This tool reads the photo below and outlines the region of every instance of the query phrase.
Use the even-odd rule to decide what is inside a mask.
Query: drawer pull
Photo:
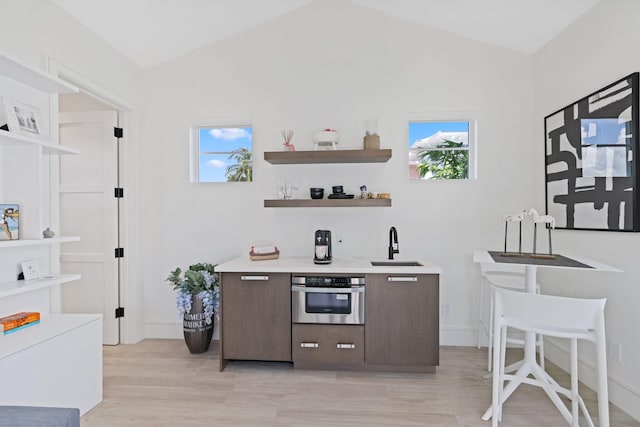
[[[316,342],[301,342],[300,345],[301,348],[318,348],[319,346],[320,345]]]
[[[337,343],[336,348],[339,349],[354,349],[356,348],[355,344],[351,343]]]
[[[388,276],[388,281],[391,282],[417,282],[418,278],[415,276]]]
[[[267,281],[269,280],[269,276],[252,276],[254,275],[246,276],[245,275],[241,276],[241,278],[242,281]]]

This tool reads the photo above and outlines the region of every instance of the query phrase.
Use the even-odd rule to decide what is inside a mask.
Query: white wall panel
[[[534,55],[535,110],[533,171],[535,199],[539,205],[544,205],[544,117],[617,80],[640,69],[640,57],[635,52],[640,41],[640,28],[636,25],[640,15],[640,3],[626,0],[612,0],[598,3],[571,26]],[[622,357],[620,361],[614,354],[609,354],[608,367],[611,401],[640,420],[640,368],[636,362],[640,353],[640,343],[636,325],[640,324],[640,312],[637,308],[637,302],[640,298],[640,266],[637,261],[640,244],[640,233],[630,233],[594,231],[559,230],[554,233],[554,249],[563,253],[572,253],[601,261],[621,269],[625,273],[601,273],[542,270],[540,277],[544,293],[589,298],[608,298],[605,311],[607,340],[615,347],[622,346]],[[580,355],[582,364],[587,367],[585,382],[593,384],[594,352],[588,349]],[[553,361],[562,366],[566,359],[566,347],[563,351],[554,351],[549,353]]]
[[[277,244],[283,256],[312,256],[313,232],[323,227],[333,232],[335,257],[384,257],[387,252],[389,227],[398,228],[401,256],[427,258],[443,266],[441,301],[450,305],[450,316],[442,319],[443,331],[453,334],[449,344],[474,344],[478,272],[470,260],[473,249],[502,246],[502,216],[532,205],[532,57],[413,24],[344,2],[321,1],[145,72],[145,137],[140,164],[143,198],[141,215],[142,269],[144,278],[146,329],[157,332],[159,324],[175,324],[174,294],[165,280],[170,270],[199,261],[221,262],[248,253],[251,245]],[[474,111],[478,118],[478,180],[452,182],[417,182],[408,180],[408,121],[417,112]],[[209,116],[251,116],[254,133],[254,182],[232,184],[189,184],[189,125]],[[281,150],[281,129],[294,129],[293,142],[299,150],[312,148],[312,133],[328,127],[340,130],[339,148],[362,148],[365,119],[376,116],[382,148],[393,148],[393,158],[385,164],[327,165],[271,165],[263,160],[263,151]],[[346,191],[357,194],[359,186],[365,183],[371,191],[391,193],[393,208],[346,208],[264,209],[263,199],[276,198],[278,180],[298,178],[301,196],[308,197],[308,187],[324,187],[327,194],[333,185],[344,185]]]

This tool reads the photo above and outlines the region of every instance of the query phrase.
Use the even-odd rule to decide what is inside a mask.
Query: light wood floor
[[[441,347],[440,364],[436,374],[399,374],[358,372],[293,370],[287,363],[231,362],[223,373],[218,372],[218,349],[216,345],[203,355],[190,355],[182,340],[146,340],[136,345],[122,345],[104,348],[104,401],[81,418],[82,426],[346,426],[418,426],[425,427],[452,426],[487,427],[491,424],[480,419],[482,413],[490,404],[490,380],[482,379],[486,371],[486,349],[479,350],[474,347]],[[542,391],[534,387],[522,385],[505,405],[501,427],[548,427],[568,425]],[[640,426],[638,422],[611,405],[611,427]],[[597,417],[595,393],[585,387],[583,394],[592,417]],[[546,369],[563,384],[567,385],[567,375],[549,363]]]

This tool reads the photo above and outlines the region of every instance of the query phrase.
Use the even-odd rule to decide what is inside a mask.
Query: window
[[[223,127],[202,127],[192,128],[192,157],[191,180],[195,182],[229,182],[252,181],[252,130],[251,126]]]
[[[423,179],[427,180],[444,179],[467,179],[474,176],[473,142],[475,122],[471,120],[440,120],[436,121],[409,121],[409,179]]]

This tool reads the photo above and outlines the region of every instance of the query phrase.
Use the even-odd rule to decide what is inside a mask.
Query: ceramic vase
[[[210,324],[206,324],[203,302],[201,298],[194,294],[192,298],[191,313],[184,313],[183,324],[183,331],[185,342],[191,354],[196,354],[203,353],[208,350],[213,334],[215,314],[212,318]]]

